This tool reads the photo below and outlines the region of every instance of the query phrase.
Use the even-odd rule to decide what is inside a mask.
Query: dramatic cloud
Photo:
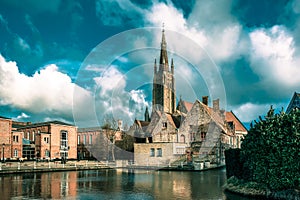
[[[37,114],[42,113],[47,113],[50,115],[55,114],[55,115],[59,114],[69,120],[73,119],[72,118],[73,92],[74,88],[77,88],[77,92],[80,91],[79,96],[83,96],[88,95],[89,92],[79,88],[78,86],[71,82],[71,78],[65,74],[58,71],[58,67],[55,64],[49,65],[37,72],[32,76],[28,76],[19,72],[18,66],[12,61],[7,62],[1,54],[0,56],[0,91],[1,105],[9,105],[23,110],[29,112]],[[21,117],[26,117],[23,113]]]
[[[129,0],[66,1],[56,0],[45,3],[29,0],[22,3],[14,0],[3,0],[0,9],[0,30],[1,76],[0,83],[1,109],[15,114],[9,116],[25,120],[25,113],[31,121],[37,114],[44,119],[67,119],[71,122],[73,112],[76,123],[84,125],[100,123],[103,113],[117,114],[116,117],[141,118],[146,105],[151,106],[151,89],[154,59],[158,59],[161,39],[161,30],[164,22],[169,58],[173,58],[175,66],[176,94],[184,99],[192,102],[203,95],[210,95],[210,100],[220,98],[222,107],[232,109],[244,122],[265,114],[271,103],[276,108],[286,105],[294,92],[300,89],[299,67],[300,63],[300,0],[279,0],[275,3],[268,0],[263,0],[258,3],[251,0],[167,1],[152,1],[146,2]],[[18,63],[4,61],[3,57]],[[94,51],[98,45],[100,45],[100,51]],[[74,98],[71,94],[74,89]],[[79,69],[82,65],[84,70]]]
[[[281,85],[288,87],[298,87],[300,84],[300,76],[295,76],[295,74],[300,74],[300,67],[299,69],[300,57],[295,56],[295,48],[293,38],[285,29],[284,27],[279,26],[275,26],[269,29],[259,29],[254,31],[250,33],[250,37],[252,46],[253,53],[251,55],[251,66],[254,71],[262,77],[263,84],[269,87],[272,85],[276,87]]]

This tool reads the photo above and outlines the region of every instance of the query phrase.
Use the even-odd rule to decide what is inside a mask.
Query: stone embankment
[[[0,176],[2,175],[20,173],[24,173],[45,172],[66,171],[86,170],[93,169],[109,169],[111,168],[109,164],[110,163],[105,162],[91,161],[68,161],[65,163],[59,162],[61,161],[49,162],[43,162],[27,161],[25,162],[10,162],[0,163]]]

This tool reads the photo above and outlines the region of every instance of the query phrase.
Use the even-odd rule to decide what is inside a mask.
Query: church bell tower
[[[163,28],[162,33],[162,37],[160,55],[159,63],[158,64],[158,69],[157,67],[157,63],[155,58],[154,65],[153,91],[152,104],[153,110],[158,110],[162,112],[173,114],[175,112],[176,106],[175,86],[174,71],[174,67],[173,58],[171,61],[171,66],[169,66],[167,51],[167,45],[165,37],[165,31]]]

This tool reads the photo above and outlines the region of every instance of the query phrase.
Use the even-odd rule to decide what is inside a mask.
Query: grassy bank
[[[297,200],[300,200],[300,193],[298,189],[292,189],[280,191],[270,191],[265,185],[254,182],[246,182],[242,180],[240,180],[235,177],[232,177],[227,180],[227,184],[224,186],[224,190],[245,196],[254,197],[260,199],[264,198],[275,199]]]

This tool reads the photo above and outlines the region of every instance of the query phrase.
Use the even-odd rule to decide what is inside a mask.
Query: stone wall
[[[166,114],[164,112],[161,117],[157,123],[152,133],[153,137],[153,142],[177,142],[177,133],[176,128],[168,119]]]
[[[176,143],[145,143],[141,144],[135,143],[134,146],[134,160],[136,165],[143,166],[168,166],[170,162],[171,163],[178,159],[180,155],[176,154],[175,154],[174,150],[176,145]],[[161,148],[161,155],[159,152]],[[151,151],[154,150],[154,153]],[[178,144],[181,145],[183,144]]]

